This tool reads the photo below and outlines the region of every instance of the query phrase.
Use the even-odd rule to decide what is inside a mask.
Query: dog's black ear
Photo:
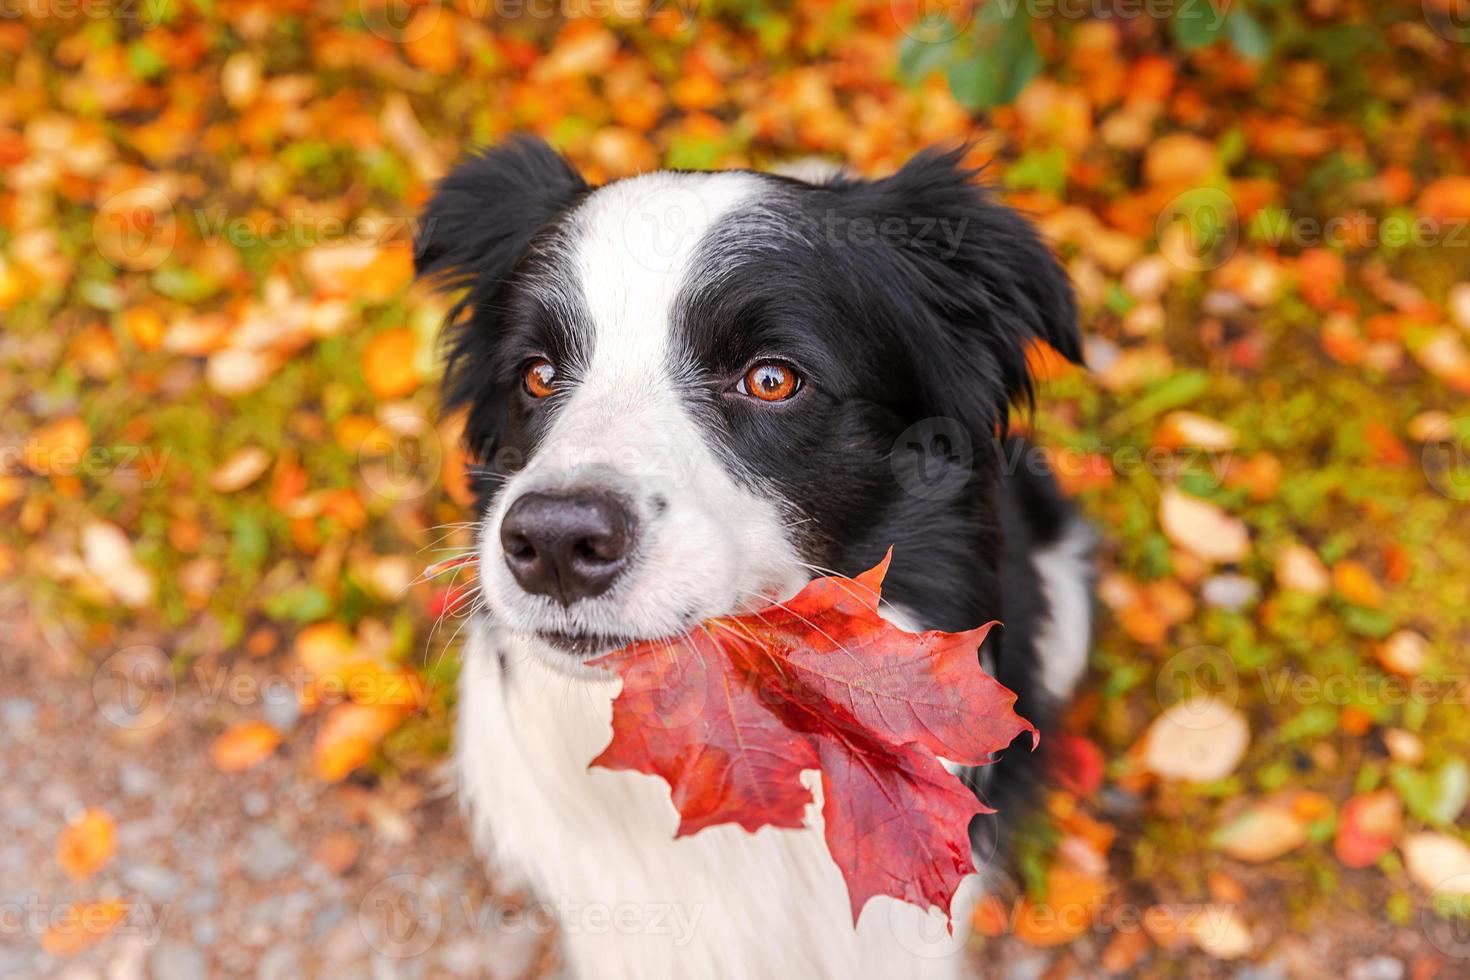
[[[446,411],[470,406],[464,437],[471,452],[487,462],[492,459],[503,422],[503,407],[495,400],[482,397],[487,379],[497,376],[495,358],[499,333],[496,327],[505,285],[537,235],[581,198],[590,188],[571,165],[539,138],[519,137],[467,157],[439,182],[420,220],[415,238],[414,257],[416,274],[447,293],[465,290],[449,312],[443,400]]]
[[[543,141],[533,137],[515,137],[502,144],[470,155],[439,181],[418,225],[414,250],[415,271],[420,278],[429,278],[447,292],[468,286],[476,292],[497,289],[506,280],[536,234],[589,188],[572,166]]]
[[[909,231],[900,251],[920,291],[919,300],[939,319],[939,350],[927,350],[925,360],[941,371],[940,385],[948,391],[940,400],[976,424],[1004,424],[1009,402],[1029,403],[1033,395],[1026,354],[1035,340],[1042,340],[1071,362],[1082,364],[1082,347],[1073,292],[1067,275],[1028,219],[995,199],[977,179],[980,173],[963,165],[964,148],[947,151],[924,150],[892,176],[865,184],[866,210],[879,221],[900,219]]]

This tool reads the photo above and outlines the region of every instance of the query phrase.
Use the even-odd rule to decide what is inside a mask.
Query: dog
[[[610,711],[620,682],[586,660],[639,638],[677,637],[704,620],[790,597],[815,576],[863,572],[892,550],[884,613],[901,627],[958,631],[1001,620],[981,650],[982,665],[1018,695],[1017,711],[1045,730],[1085,669],[1090,624],[1090,533],[1024,442],[1008,434],[1008,411],[1031,398],[1027,351],[1040,340],[1074,363],[1082,360],[1074,298],[1064,271],[1024,217],[993,199],[956,151],[924,151],[891,176],[871,181],[836,173],[806,179],[761,172],[654,172],[593,187],[543,141],[520,137],[468,157],[437,184],[415,235],[416,272],[459,297],[448,316],[445,406],[463,413],[480,505],[476,542],[482,611],[474,614],[462,666],[455,767],[476,842],[502,882],[526,888],[556,912],[568,972],[581,978],[952,977],[965,973],[963,922],[981,882],[969,877],[955,903],[953,935],[943,914],[877,897],[853,924],[844,883],[822,840],[819,785],[804,829],[713,827],[679,840],[668,785],[649,775],[588,768],[611,738]],[[1018,811],[1039,764],[1024,738],[990,765],[958,773],[1004,819]],[[981,816],[970,828],[978,868],[1004,863],[1005,825]]]

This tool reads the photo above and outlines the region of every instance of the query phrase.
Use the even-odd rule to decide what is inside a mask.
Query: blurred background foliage
[[[241,673],[306,672],[290,706],[219,705],[207,732],[214,766],[246,769],[293,741],[325,781],[428,770],[444,757],[469,572],[452,561],[473,543],[456,422],[435,414],[436,335],[444,303],[410,285],[412,223],[433,182],[464,149],[522,131],[541,134],[599,182],[661,168],[762,167],[815,154],[879,176],[925,146],[969,141],[972,161],[1053,240],[1080,293],[1090,371],[1069,370],[1038,350],[1044,407],[1025,420],[1103,535],[1100,628],[1088,683],[1057,750],[1069,779],[1031,829],[1018,893],[980,911],[980,929],[1122,972],[1170,964],[1310,960],[1299,935],[1338,924],[1344,957],[1370,943],[1399,950],[1415,977],[1464,975],[1463,951],[1434,938],[1470,882],[1464,838],[1470,474],[1470,114],[1466,23],[1455,0],[1090,3],[1005,0],[933,10],[899,0],[449,3],[24,0],[0,18],[0,566],[53,648],[84,682],[122,651],[156,650],[176,684],[212,664]],[[1179,921],[1128,935],[1093,921],[1037,927],[1014,915],[1051,897],[1218,906],[1230,917],[1205,937]],[[1190,712],[1205,704],[1214,738],[1190,740]],[[367,679],[355,696],[325,690],[346,678]]]

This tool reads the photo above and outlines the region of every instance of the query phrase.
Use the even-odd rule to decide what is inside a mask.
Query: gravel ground
[[[453,797],[435,787],[408,783],[328,786],[314,779],[289,741],[277,755],[249,773],[221,773],[210,765],[205,748],[218,725],[206,697],[181,685],[163,720],[141,731],[118,727],[99,709],[84,671],[21,616],[0,616],[0,871],[0,979],[37,977],[178,980],[219,976],[284,980],[295,977],[483,977],[506,980],[545,973],[552,943],[543,923],[515,917],[516,900],[495,893],[472,854]],[[86,807],[101,807],[116,820],[117,856],[86,882],[70,881],[56,860],[57,834]],[[81,919],[84,904],[106,898],[126,903],[122,923],[104,934]],[[68,958],[55,957],[41,946],[47,932],[84,931],[88,948]]]

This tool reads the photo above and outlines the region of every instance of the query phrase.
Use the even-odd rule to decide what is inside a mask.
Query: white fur
[[[1095,534],[1083,521],[1074,521],[1057,541],[1034,555],[1033,560],[1049,609],[1047,621],[1037,629],[1036,651],[1041,660],[1040,681],[1050,694],[1062,701],[1069,699],[1086,668],[1091,638],[1091,584],[1093,577],[1091,557]]]
[[[815,156],[807,156],[781,163],[771,168],[770,172],[815,185],[823,185],[848,175],[848,169],[840,163]]]

